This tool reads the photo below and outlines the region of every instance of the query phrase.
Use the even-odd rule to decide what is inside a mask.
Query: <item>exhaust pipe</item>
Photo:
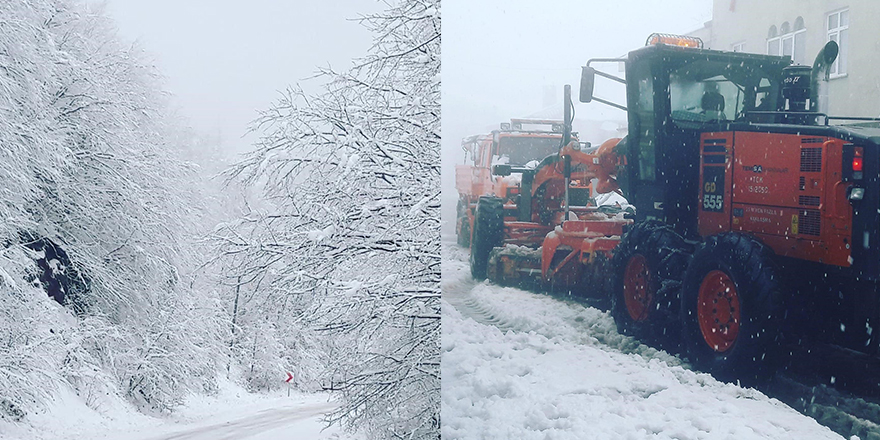
[[[572,118],[571,86],[567,84],[564,87],[564,123],[562,144],[560,149],[565,147],[571,142],[572,122]],[[571,157],[567,155],[563,157],[564,163],[564,221],[568,221],[570,212],[570,199],[569,188],[571,180]]]
[[[828,110],[828,83],[831,64],[836,60],[839,53],[839,45],[834,41],[829,41],[818,54],[814,62],[811,73],[810,111],[827,114]]]

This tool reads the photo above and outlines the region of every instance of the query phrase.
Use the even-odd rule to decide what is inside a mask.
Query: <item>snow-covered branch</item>
[[[260,290],[253,289],[252,302],[270,298],[289,305],[292,297],[294,314],[275,322],[279,326],[295,315],[304,332],[317,332],[329,341],[329,372],[325,387],[337,392],[343,404],[331,420],[353,428],[366,426],[377,438],[439,438],[439,308],[440,250],[439,240],[440,100],[440,1],[405,0],[393,3],[388,10],[361,20],[377,36],[369,53],[345,73],[326,68],[320,74],[327,82],[323,93],[309,96],[299,88],[291,88],[253,124],[262,137],[255,151],[228,171],[227,176],[263,190],[268,206],[257,215],[258,221],[241,222],[215,234],[220,251],[230,259],[230,279],[260,280]]]

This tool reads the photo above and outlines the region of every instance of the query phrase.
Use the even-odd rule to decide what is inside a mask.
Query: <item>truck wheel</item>
[[[625,235],[616,249],[611,265],[613,272],[611,296],[611,312],[620,333],[637,337],[646,341],[678,345],[680,331],[678,316],[679,296],[682,277],[688,261],[687,247],[683,239],[668,226],[655,220],[635,224]]]
[[[470,255],[470,264],[472,276],[476,279],[481,280],[486,278],[489,255],[493,248],[503,243],[503,202],[499,197],[481,196],[476,208]]]
[[[762,378],[772,373],[779,358],[780,332],[784,316],[779,271],[774,263],[772,250],[750,236],[738,233],[729,233],[711,237],[696,251],[684,277],[681,299],[681,315],[683,334],[687,355],[696,367],[714,374],[723,380]]]
[[[465,214],[458,217],[457,222],[457,226],[456,230],[457,234],[457,242],[459,246],[466,248],[470,247],[470,242],[471,238],[470,233],[469,220],[466,214]]]

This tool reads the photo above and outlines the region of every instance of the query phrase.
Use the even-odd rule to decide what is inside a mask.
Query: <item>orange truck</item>
[[[476,205],[481,196],[494,195],[502,199],[503,203],[515,205],[519,196],[520,176],[494,176],[491,168],[496,165],[508,165],[516,167],[536,167],[546,157],[557,153],[562,145],[563,132],[563,121],[543,119],[511,119],[510,123],[501,123],[500,128],[488,134],[475,135],[462,139],[462,148],[465,153],[465,163],[456,165],[455,185],[459,195],[455,228],[458,243],[466,248],[470,245]],[[586,204],[590,201],[589,181],[581,185],[575,185],[573,193],[579,202]],[[572,134],[575,141],[576,134]]]

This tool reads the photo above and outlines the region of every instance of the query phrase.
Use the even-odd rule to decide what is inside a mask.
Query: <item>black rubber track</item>
[[[503,245],[503,203],[500,198],[491,196],[481,196],[476,209],[469,261],[472,275],[476,279],[481,280],[486,279],[489,254],[494,247]]]
[[[752,237],[739,233],[726,233],[710,237],[696,250],[684,278],[681,299],[681,315],[684,343],[687,355],[695,367],[712,373],[721,380],[762,380],[774,373],[782,356],[780,348],[782,327],[785,316],[780,272],[774,261],[774,252]],[[713,270],[721,270],[732,280],[736,288],[741,310],[739,333],[732,346],[724,352],[716,352],[703,338],[697,318],[698,295],[701,284],[706,275]]]
[[[629,229],[616,249],[611,264],[613,275],[610,302],[612,315],[620,332],[650,342],[657,343],[665,348],[676,349],[680,342],[680,323],[678,309],[680,302],[680,290],[683,274],[689,260],[686,242],[668,226],[658,221],[646,221],[635,224]],[[627,310],[624,298],[625,271],[630,259],[638,254],[643,255],[653,278],[653,285],[648,287],[654,291],[653,301],[648,305],[648,317],[642,321],[635,321]]]

